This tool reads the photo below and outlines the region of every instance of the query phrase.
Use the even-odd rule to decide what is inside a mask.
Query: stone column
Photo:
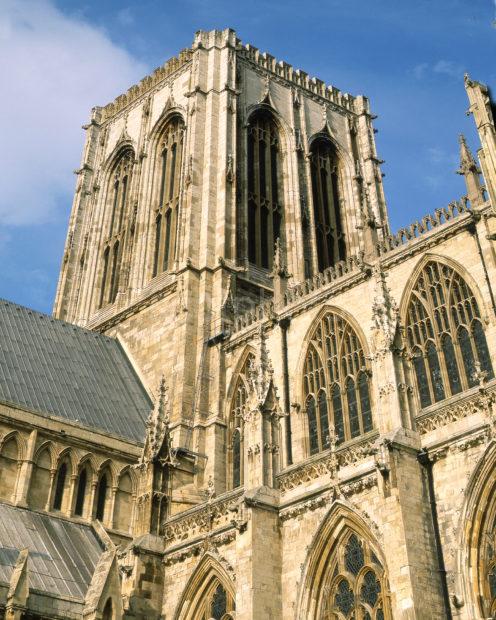
[[[33,460],[37,437],[37,430],[35,429],[31,431],[29,436],[25,458],[22,463],[18,479],[15,504],[22,507],[27,506],[27,497],[28,495],[33,467]]]

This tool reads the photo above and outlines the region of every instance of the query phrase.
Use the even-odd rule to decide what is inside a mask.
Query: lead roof
[[[84,426],[108,432],[136,442],[142,442],[145,434],[145,422],[151,409],[152,404],[130,362],[118,341],[4,300],[0,300],[0,401],[27,408],[45,415],[53,416],[77,422]]]
[[[29,553],[29,587],[56,596],[69,596],[84,600],[87,591],[100,556],[105,551],[92,526],[70,522],[61,518],[0,503],[0,582],[9,583],[20,551],[27,548]]]

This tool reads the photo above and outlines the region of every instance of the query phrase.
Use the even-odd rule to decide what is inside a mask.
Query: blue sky
[[[0,156],[0,296],[46,312],[51,311],[75,181],[72,171],[79,166],[84,134],[80,126],[87,121],[91,106],[105,104],[178,51],[191,44],[195,30],[233,27],[243,42],[250,43],[349,93],[368,95],[376,115],[378,155],[384,160],[385,188],[393,230],[464,194],[463,180],[454,174],[458,161],[457,135],[463,131],[473,149],[478,146],[472,119],[465,116],[468,105],[463,86],[464,72],[496,89],[496,0],[284,0],[237,2],[222,0],[141,0],[137,2],[90,0],[0,0],[0,73],[3,95],[0,102],[0,135],[3,147]]]

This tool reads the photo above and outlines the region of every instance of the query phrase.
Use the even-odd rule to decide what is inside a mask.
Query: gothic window
[[[88,470],[85,466],[80,473],[77,480],[76,495],[76,500],[74,512],[75,516],[83,516],[86,495],[87,491],[88,475]]]
[[[16,487],[18,470],[19,452],[17,441],[15,437],[12,437],[5,442],[0,451],[0,493],[1,497],[10,501],[13,499],[13,495]]]
[[[248,394],[248,374],[250,365],[254,360],[254,356],[250,353],[247,357],[236,380],[234,391],[231,402],[231,406],[229,414],[228,435],[228,486],[233,489],[243,485],[244,431],[244,419]]]
[[[421,407],[423,408],[476,385],[478,381],[477,374],[478,370],[484,371],[489,380],[494,375],[478,305],[473,293],[460,275],[450,266],[433,261],[429,261],[422,270],[413,288],[407,310],[406,333]]]
[[[96,500],[95,519],[99,520],[103,522],[106,517],[106,506],[108,498],[108,477],[105,472],[100,478],[98,484],[96,494]]]
[[[50,482],[51,476],[50,474],[52,461],[49,449],[46,446],[36,457],[33,469],[28,497],[28,504],[30,508],[41,510],[47,509],[47,504],[50,488]]]
[[[321,611],[320,618],[324,620],[384,620],[391,617],[387,596],[387,581],[384,569],[370,545],[359,537],[354,531],[346,534],[340,546],[337,550],[333,561],[329,567],[322,591],[320,606]]]
[[[174,116],[167,124],[162,134],[158,144],[156,171],[156,187],[155,191],[156,199],[156,213],[154,225],[154,249],[152,278],[164,271],[170,271],[173,267],[177,243],[177,234],[181,168],[182,162],[184,124],[180,116]]]
[[[67,489],[68,471],[68,466],[66,462],[63,462],[60,466],[57,473],[56,477],[55,490],[53,504],[53,509],[57,511],[62,510],[65,492],[69,490]]]
[[[105,239],[102,258],[101,278],[99,308],[108,303],[114,303],[118,292],[122,259],[126,217],[128,213],[129,193],[134,155],[132,149],[126,149],[119,158],[112,171],[107,192],[107,200],[110,210],[109,222],[104,226]]]
[[[318,138],[311,145],[310,160],[313,203],[316,245],[319,272],[344,259],[346,251],[340,206],[338,161],[335,150],[330,140],[323,138]]]
[[[233,598],[223,585],[216,579],[214,579],[212,585],[208,588],[200,613],[194,616],[200,620],[232,620],[233,616],[231,614],[235,609],[235,604]]]
[[[373,430],[370,394],[370,379],[362,346],[355,331],[345,319],[329,311],[320,319],[311,336],[304,367],[304,399],[308,424],[310,455],[330,448],[331,432],[335,435],[338,442],[346,441]]]
[[[247,207],[248,229],[248,259],[250,263],[262,268],[271,269],[275,248],[276,240],[282,236],[283,216],[282,195],[280,163],[280,146],[277,126],[269,113],[263,111],[254,114],[250,119],[248,129],[247,157],[248,161],[248,202]]]
[[[133,494],[132,481],[129,473],[125,472],[120,478],[116,493],[113,524],[113,527],[118,530],[128,532],[130,528],[131,524],[132,508],[133,504],[132,500]]]

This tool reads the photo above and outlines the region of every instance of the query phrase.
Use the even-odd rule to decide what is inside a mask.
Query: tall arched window
[[[120,156],[115,164],[109,179],[107,191],[107,207],[110,213],[104,225],[104,244],[102,257],[100,297],[99,302],[99,307],[115,301],[119,287],[119,282],[124,240],[126,229],[126,218],[129,214],[129,195],[134,157],[133,149],[127,148]]]
[[[68,492],[69,494],[69,478],[70,476],[68,472],[69,468],[68,462],[64,460],[60,465],[57,472],[55,483],[55,487],[53,503],[53,510],[57,511],[61,510],[65,511]]]
[[[131,477],[128,472],[124,472],[119,481],[116,493],[115,502],[113,522],[113,527],[118,530],[128,532],[130,528],[133,505],[133,489]]]
[[[50,488],[50,481],[51,477],[50,473],[52,465],[52,461],[50,451],[46,446],[35,458],[28,496],[28,504],[30,508],[41,510],[47,509],[47,505]]]
[[[0,496],[5,499],[11,501],[16,488],[18,471],[19,450],[17,441],[15,437],[12,437],[5,442],[0,451]]]
[[[332,563],[328,567],[326,577],[321,591],[319,605],[320,612],[318,617],[324,620],[349,619],[374,620],[386,620],[392,617],[387,597],[388,587],[384,569],[380,561],[368,543],[360,538],[355,532],[349,531],[343,538],[340,548],[336,550]]]
[[[247,357],[237,377],[231,403],[228,426],[228,439],[227,443],[228,453],[228,487],[233,489],[243,485],[244,432],[244,418],[246,411],[246,405],[248,394],[248,386],[247,381],[250,364],[254,362],[254,355],[250,353]]]
[[[175,115],[168,122],[159,140],[155,170],[155,188],[157,204],[154,225],[154,251],[152,277],[164,271],[172,270],[176,252],[181,169],[183,148],[184,123],[180,115]]]
[[[330,433],[332,426],[338,442],[345,441],[371,431],[373,427],[370,394],[370,379],[364,353],[356,332],[344,318],[329,311],[321,319],[312,332],[304,366],[304,400],[308,422],[310,455],[330,448]]]
[[[108,496],[108,475],[104,472],[100,477],[97,488],[96,494],[96,498],[95,519],[99,520],[103,522],[106,517],[106,512]]]
[[[340,204],[338,159],[332,142],[326,138],[318,138],[311,144],[310,159],[313,205],[317,256],[319,271],[322,271],[328,267],[345,258],[346,250]]]
[[[86,465],[80,472],[77,480],[76,489],[76,499],[74,513],[77,516],[84,516],[85,501],[87,496],[88,484],[88,468]]]
[[[248,232],[248,259],[250,263],[262,268],[271,269],[275,250],[275,241],[283,236],[283,193],[281,180],[280,159],[280,146],[277,126],[269,112],[259,111],[250,117],[248,128],[247,155],[248,163],[248,199],[247,210]]]
[[[434,261],[429,261],[422,270],[412,291],[407,310],[406,325],[406,334],[421,408],[426,407],[478,384],[477,369],[486,372],[489,380],[494,375],[478,305],[471,289],[460,275],[450,266]]]

